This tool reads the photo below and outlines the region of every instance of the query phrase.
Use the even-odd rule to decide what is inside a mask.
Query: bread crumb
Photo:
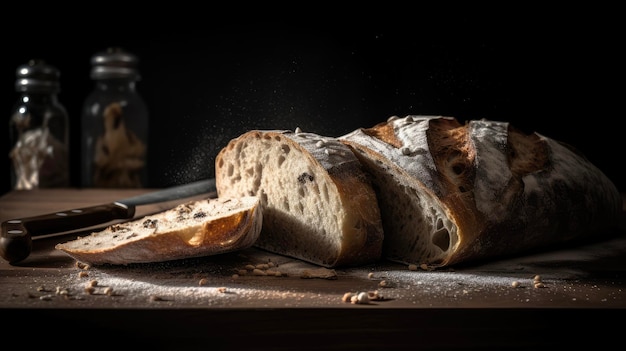
[[[378,285],[380,286],[378,287],[387,288],[392,287],[392,284],[386,280],[381,280]]]

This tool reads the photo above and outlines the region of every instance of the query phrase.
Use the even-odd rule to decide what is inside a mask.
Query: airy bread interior
[[[262,232],[256,245],[267,250],[301,259],[324,266],[351,265],[369,263],[379,259],[382,248],[382,225],[374,192],[359,162],[349,148],[336,140],[309,133],[282,131],[251,131],[230,142],[220,153],[216,159],[216,184],[219,197],[258,196],[261,200],[264,215]]]

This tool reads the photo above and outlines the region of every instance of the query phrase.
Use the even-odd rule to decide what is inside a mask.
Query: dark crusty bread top
[[[408,116],[404,118],[394,117],[373,127],[358,129],[339,138],[351,147],[370,171],[378,172],[377,187],[382,208],[390,208],[383,220],[385,227],[386,252],[392,259],[405,262],[419,260],[423,263],[440,266],[512,254],[559,243],[582,237],[597,235],[617,227],[622,206],[621,194],[606,175],[572,147],[537,133],[525,134],[506,122],[483,120],[474,120],[461,124],[455,118],[440,116]],[[401,202],[380,195],[389,191],[407,196],[407,201],[414,203],[415,216],[426,223],[438,219],[446,229],[449,236],[449,245],[434,245],[435,232],[442,233],[435,224],[416,238],[406,231],[398,235],[400,227],[390,213],[407,210],[395,205]],[[411,256],[407,250],[396,250],[399,245],[411,245],[413,251],[425,250],[425,254]],[[421,197],[420,204],[410,197]],[[401,190],[407,187],[415,191]]]

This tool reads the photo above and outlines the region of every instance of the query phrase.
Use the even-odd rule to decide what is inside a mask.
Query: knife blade
[[[119,200],[112,202],[29,217],[8,220],[1,223],[0,246],[0,255],[10,263],[16,263],[25,259],[30,253],[32,249],[32,237],[68,231],[83,228],[116,220],[133,218],[137,206],[163,202],[186,198],[197,195],[216,192],[215,179],[211,178],[143,194]]]

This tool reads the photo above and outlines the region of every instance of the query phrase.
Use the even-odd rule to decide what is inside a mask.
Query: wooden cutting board
[[[2,328],[6,335],[28,332],[36,335],[28,344],[45,346],[62,335],[85,336],[97,332],[102,336],[125,336],[124,343],[134,340],[143,346],[172,347],[211,345],[213,350],[252,345],[256,349],[341,349],[368,350],[465,348],[469,347],[506,349],[514,345],[522,348],[579,346],[586,341],[597,347],[620,335],[621,323],[612,323],[626,307],[626,236],[621,233],[608,240],[489,262],[474,266],[438,271],[411,270],[406,266],[383,261],[368,266],[329,270],[254,248],[222,255],[156,264],[96,267],[80,267],[72,258],[54,249],[54,245],[101,228],[96,227],[34,239],[32,255],[15,266],[0,259],[0,312],[7,324]],[[28,191],[13,191],[0,197],[0,221],[104,203],[139,194],[150,190],[49,189]],[[380,298],[367,304],[345,302],[344,294],[361,293],[377,294]],[[137,208],[137,217],[162,210],[193,198]],[[578,337],[569,339],[554,331],[555,325]],[[541,276],[542,287],[533,287],[534,276]],[[273,274],[255,275],[251,267]]]
[[[56,243],[87,234],[100,227],[33,239],[33,252],[25,261],[13,266],[1,260],[2,283],[0,290],[0,306],[39,307],[102,307],[119,306],[148,308],[157,307],[306,307],[356,308],[353,304],[341,301],[345,292],[377,292],[384,298],[362,308],[386,307],[400,308],[437,307],[626,307],[626,293],[622,289],[626,283],[626,238],[621,235],[605,241],[490,262],[475,266],[439,271],[409,270],[407,266],[382,261],[371,266],[329,270],[287,257],[276,255],[254,248],[230,254],[158,264],[123,266],[92,267],[86,270],[75,266],[74,259],[53,248]],[[4,220],[105,203],[145,192],[150,190],[56,189],[43,189],[30,191],[13,191],[0,198],[0,220]],[[136,208],[138,216],[163,210],[181,202],[203,197],[198,197]],[[84,288],[91,281],[99,282],[94,294],[88,294]],[[544,288],[533,288],[533,278],[537,275],[541,276]],[[252,272],[251,266],[258,266],[271,274],[263,276]],[[68,290],[70,297],[57,295],[57,288]],[[114,292],[114,296],[104,296],[106,286]]]

